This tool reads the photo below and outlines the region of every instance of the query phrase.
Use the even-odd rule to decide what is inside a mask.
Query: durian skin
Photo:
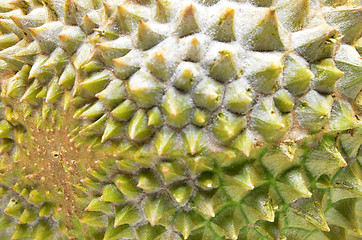
[[[361,239],[362,201],[361,165],[362,161],[362,63],[361,59],[362,9],[356,1],[326,0],[265,1],[199,0],[145,0],[119,1],[97,0],[2,0],[0,4],[0,73],[1,91],[0,114],[0,239],[133,239],[142,240],[181,239],[202,240],[225,239],[317,239],[326,240]]]

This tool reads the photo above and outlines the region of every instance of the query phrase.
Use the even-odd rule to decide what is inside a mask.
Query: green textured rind
[[[362,137],[361,110],[361,64],[359,44],[362,32],[358,30],[362,9],[344,1],[249,1],[186,1],[144,0],[117,2],[98,0],[67,1],[7,0],[0,3],[0,59],[1,89],[0,124],[0,239],[135,239],[139,240],[182,239],[360,239]]]

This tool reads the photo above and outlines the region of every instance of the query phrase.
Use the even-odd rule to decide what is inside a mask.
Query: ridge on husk
[[[42,240],[63,239],[212,240],[217,239],[253,240],[257,239],[326,240],[361,239],[362,201],[361,165],[362,161],[362,8],[357,0],[124,0],[1,0],[0,6],[0,239],[31,239]]]

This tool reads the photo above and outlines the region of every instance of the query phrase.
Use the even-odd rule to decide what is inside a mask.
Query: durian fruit
[[[362,161],[362,62],[361,58],[362,28],[362,9],[358,1],[344,0],[130,0],[0,0],[0,9],[0,239],[32,239],[41,240],[64,239],[211,240],[226,239],[253,240],[257,239],[326,240],[361,239],[362,199],[361,167]]]

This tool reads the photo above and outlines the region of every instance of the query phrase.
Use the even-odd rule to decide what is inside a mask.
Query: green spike
[[[162,23],[165,23],[169,21],[170,19],[171,11],[169,2],[171,2],[168,0],[155,0],[155,5],[156,5],[155,9],[155,13],[154,16],[156,20]]]
[[[147,114],[148,116],[148,126],[159,127],[163,124],[162,114],[158,107],[155,107],[150,110],[149,110]]]
[[[82,72],[86,73],[90,73],[97,72],[104,69],[104,65],[98,60],[90,60],[89,62],[83,65],[81,69],[82,71]]]
[[[99,43],[98,42],[97,46],[103,59],[107,66],[112,66],[112,60],[115,59],[119,58],[124,56],[131,51],[132,47],[132,42],[130,38],[125,37],[121,37],[115,40]]]
[[[346,229],[340,227],[335,225],[330,225],[330,231],[328,232],[323,232],[323,234],[329,239],[327,240],[339,239],[343,240],[347,240],[346,237]],[[318,239],[320,239],[319,237]]]
[[[240,206],[235,205],[234,206],[230,206],[226,207],[219,212],[217,214],[214,219],[213,223],[211,224],[213,229],[219,234],[226,237],[226,238],[235,240],[238,239],[238,234],[240,229],[245,225],[246,225],[246,221],[239,207]]]
[[[149,224],[145,225],[144,225],[137,228],[136,233],[139,240],[151,240],[158,239],[158,237],[160,237],[162,233],[163,233],[167,230],[162,226],[158,225],[157,226],[153,226]]]
[[[90,106],[92,104],[86,104],[84,105],[75,111],[74,115],[73,116],[74,119],[78,119],[80,118],[82,113],[86,111]],[[72,100],[75,102],[76,102],[77,99]]]
[[[194,91],[194,96],[193,96],[195,104],[201,107],[204,107],[211,111],[215,110],[215,109],[221,105],[224,92],[224,86],[221,84],[211,79],[207,78],[200,82],[196,87]]]
[[[90,124],[85,126],[79,133],[80,135],[85,136],[90,136],[94,135],[103,131],[107,118],[107,114],[105,114],[96,121]]]
[[[288,203],[293,201],[298,198],[308,198],[312,196],[312,194],[308,189],[307,184],[304,177],[299,169],[294,169],[296,170],[291,170],[286,173],[277,181],[276,182],[276,186],[277,190],[282,198],[284,199],[284,201]]]
[[[35,105],[39,103],[39,99],[36,97],[38,93],[39,93],[42,88],[42,87],[37,79],[35,79],[32,84],[31,84],[23,95],[21,99],[21,101],[29,102],[30,103]]]
[[[178,19],[176,25],[175,33],[180,37],[184,37],[198,32],[200,31],[195,14],[196,10],[196,8],[191,4],[187,6],[181,11],[179,18],[178,16]]]
[[[346,152],[350,159],[352,159],[356,157],[358,153],[359,149],[362,144],[362,125],[360,124],[358,124],[358,126],[350,132],[347,131],[346,133],[341,135],[340,138],[340,142],[343,149]]]
[[[71,25],[79,25],[81,22],[83,17],[87,12],[91,10],[93,5],[91,1],[81,1],[69,0],[65,0],[64,7],[64,20],[66,24]]]
[[[182,93],[175,89],[169,89],[166,93],[161,106],[162,107],[162,111],[165,116],[165,118],[166,122],[172,126],[177,127],[182,127],[188,123],[192,105],[190,98],[186,95]]]
[[[136,10],[136,8],[127,8],[127,9],[122,5],[118,5],[117,8],[115,15],[115,19],[120,33],[125,34],[129,33],[135,29],[139,20],[146,20],[147,16],[147,12],[145,11],[144,7],[138,6]]]
[[[222,110],[222,112],[217,113],[214,124],[212,126],[212,131],[214,136],[220,141],[225,143],[230,141],[237,137],[240,133],[246,126],[246,121],[245,117],[240,117]]]
[[[182,133],[183,133],[184,141],[186,144],[187,153],[189,153],[192,155],[196,154],[200,152],[204,149],[206,144],[205,133],[203,130],[204,129],[199,129],[195,127],[191,126],[189,126],[185,128],[184,129]]]
[[[309,68],[308,63],[302,58],[294,54],[291,54],[286,57],[284,64],[285,65],[284,70],[284,80],[285,88],[295,95],[299,95],[305,92],[309,88],[310,82],[314,77],[313,71],[309,70]]]
[[[13,198],[9,201],[9,202],[5,209],[4,208],[4,213],[11,217],[18,218],[20,217],[23,211],[24,206],[22,202],[20,200]]]
[[[83,217],[80,221],[81,223],[86,224],[93,227],[106,227],[108,223],[108,220],[105,214],[101,212],[84,212]]]
[[[48,89],[47,94],[45,99],[47,103],[54,103],[58,101],[62,95],[63,94],[63,90],[59,85],[58,81],[59,81],[58,77],[54,77],[52,81],[50,83]]]
[[[358,162],[352,162],[354,163],[350,163],[347,167],[343,169],[334,177],[333,182],[333,187],[331,190],[331,199],[334,203],[342,199],[353,198],[357,198],[357,199],[362,197],[362,186],[360,168],[357,163]]]
[[[325,96],[320,94],[313,90],[310,90],[306,95],[299,99],[296,111],[297,117],[302,126],[306,128],[312,132],[318,132],[323,130],[330,117],[331,106],[333,101],[332,97],[329,95]]]
[[[133,50],[123,57],[120,57],[112,60],[114,67],[115,74],[120,78],[125,80],[132,76],[135,73],[140,69],[141,61],[143,54],[142,52],[135,50]]]
[[[291,115],[287,114],[282,115],[276,108],[272,99],[273,98],[264,98],[259,101],[255,106],[253,111],[251,113],[251,124],[254,129],[258,131],[258,133],[262,135],[265,140],[270,142],[278,139],[282,137],[289,130],[291,123]]]
[[[338,41],[340,39],[338,30],[326,24],[312,28],[307,28],[303,30],[293,33],[292,36],[293,49],[299,54],[308,60],[314,62],[323,59],[333,57],[335,45]]]
[[[352,44],[359,38],[361,37],[362,33],[362,9],[359,5],[355,6],[351,4],[352,5],[346,5],[337,7],[329,8],[325,8],[324,14],[326,21],[330,23],[332,26],[336,27],[340,30],[343,35],[343,40],[345,43]]]
[[[23,39],[23,33],[21,29],[16,25],[12,19],[0,19],[0,25],[4,28],[9,32],[11,32],[15,34],[19,39]],[[17,16],[15,15],[14,15],[12,16]],[[10,16],[12,17],[11,14]]]
[[[114,184],[108,184],[103,187],[103,193],[101,197],[100,198],[101,201],[103,201],[115,203],[121,203],[125,200],[122,194]]]
[[[80,46],[84,40],[85,39],[85,35],[83,31],[77,26],[67,26],[60,32],[59,36],[60,46],[70,54],[73,54]]]
[[[200,39],[200,37],[198,38],[199,37],[189,36],[191,37],[187,37],[180,40],[180,43],[183,43],[184,46],[183,53],[182,57],[184,61],[198,62],[200,61],[203,45],[203,40],[206,40],[204,39]]]
[[[43,120],[47,119],[50,114],[51,108],[50,110],[50,106],[43,101],[42,110],[41,109],[42,118]]]
[[[111,221],[108,225],[108,226],[104,235],[104,240],[116,240],[122,238],[122,237],[129,238],[131,239],[133,236],[133,229],[128,225],[122,225],[115,228],[113,227],[114,223],[112,222]]]
[[[257,51],[269,51],[282,50],[284,49],[284,45],[280,37],[278,24],[275,7],[270,7],[266,12],[265,18],[260,21],[248,36],[250,43],[251,49]]]
[[[81,84],[81,87],[85,89],[88,92],[93,95],[95,95],[100,92],[105,88],[108,83],[110,79],[110,73],[106,70],[103,71],[95,74],[90,77],[85,79]]]
[[[124,224],[133,224],[139,221],[140,219],[140,213],[138,209],[135,206],[131,205],[127,204],[129,205],[119,206],[121,207],[116,207],[115,216],[114,228]]]
[[[188,239],[191,233],[195,230],[199,228],[204,224],[204,220],[201,216],[196,213],[192,211],[189,212],[183,211],[182,212],[176,215],[175,222],[175,230],[180,231],[184,238],[184,239]]]
[[[22,238],[27,237],[31,236],[31,229],[30,225],[26,224],[18,224],[16,227],[12,236],[11,239],[17,240],[18,239],[24,239]]]
[[[101,101],[96,101],[95,103],[83,112],[81,113],[80,117],[85,118],[87,118],[96,119],[103,115],[105,111],[103,104],[102,105]]]
[[[151,225],[152,226],[154,226],[166,222],[170,221],[170,216],[174,213],[175,209],[173,208],[169,199],[165,194],[163,194],[159,196],[151,196],[147,198],[144,204],[143,208],[147,219]]]
[[[123,81],[114,78],[104,90],[96,94],[96,97],[106,105],[107,107],[112,108],[116,107],[119,103],[120,104],[124,99],[125,101],[126,93]]]
[[[215,79],[221,82],[225,82],[231,80],[232,80],[236,77],[237,73],[234,60],[234,56],[233,53],[232,53],[227,50],[220,50],[219,53],[218,57],[213,60],[209,67],[210,71],[210,76]]]
[[[283,89],[282,89],[277,92],[276,93],[273,98],[275,106],[279,109],[278,110],[282,112],[283,113],[287,113],[292,111],[294,107],[293,97],[292,96],[287,90]]]
[[[93,197],[91,201],[87,207],[86,207],[85,211],[90,211],[94,212],[95,211],[99,211],[108,214],[112,214],[112,206],[110,203],[103,201],[101,201],[99,197]]]
[[[353,198],[349,198],[347,199],[341,200],[335,203],[327,210],[325,214],[328,222],[330,224],[336,225],[341,227],[344,228],[352,230],[360,235],[362,232],[361,232],[357,216],[356,215],[356,200],[358,199]]]
[[[14,141],[10,139],[1,139],[0,149],[0,153],[8,152],[13,149],[14,145]]]
[[[258,174],[256,169],[251,165],[246,165],[241,167],[237,167],[233,169],[225,169],[226,173],[221,174],[221,180],[225,190],[231,197],[234,201],[238,201],[247,194],[247,192],[253,189],[263,181],[261,178],[260,174]]]
[[[14,45],[20,40],[15,34],[11,33],[7,34],[4,34],[0,36],[0,50],[6,49]]]
[[[28,83],[28,78],[30,70],[30,66],[28,65],[24,65],[20,71],[18,71],[16,75],[12,78],[8,84],[7,89],[7,93],[6,91],[7,96],[15,98],[21,97],[25,92],[25,89]]]
[[[335,101],[332,105],[331,115],[329,123],[329,127],[331,131],[336,131],[340,132],[344,130],[353,129],[357,127],[357,120],[354,112],[351,105],[347,101],[341,100],[339,101]]]
[[[55,50],[55,49],[58,45],[58,36],[62,30],[63,26],[62,22],[54,21],[53,22],[49,22],[39,27],[33,28],[29,28],[29,30],[32,36],[36,41],[39,45],[40,48],[43,52],[48,54]]]
[[[47,16],[45,15],[47,14],[45,9],[43,8],[34,8],[29,14],[25,15],[15,15],[10,17],[15,24],[23,31],[25,36],[30,38],[31,41],[30,32],[27,28],[34,28],[39,27],[44,24],[46,23]]]
[[[355,98],[362,89],[362,79],[361,77],[362,61],[360,56],[354,47],[347,45],[341,45],[338,49],[334,58],[335,62],[337,68],[344,72],[343,77],[338,80],[337,85],[339,91],[344,95],[349,98]]]
[[[22,214],[19,219],[19,224],[30,223],[31,223],[37,219],[38,215],[38,213],[36,209],[32,208],[25,208]]]
[[[52,212],[52,205],[49,203],[46,202],[40,207],[39,212],[39,217],[48,216],[50,216]]]
[[[104,142],[110,138],[117,137],[121,136],[123,132],[123,124],[117,121],[112,118],[109,118],[105,124],[105,128],[104,132],[102,136],[102,142]]]
[[[67,53],[61,48],[59,47],[55,49],[47,60],[42,67],[47,68],[53,68],[53,66],[58,74],[59,72],[59,74],[63,72],[64,68],[68,61],[68,57]]]
[[[137,182],[132,179],[131,177],[121,174],[120,174],[116,176],[113,181],[119,190],[128,198],[134,198],[138,196],[140,192],[141,192],[139,188],[137,188]]]
[[[230,42],[235,40],[234,26],[234,18],[235,10],[232,8],[227,8],[221,15],[217,22],[213,24],[211,28],[209,30],[215,40],[223,42]]]
[[[12,131],[13,127],[7,120],[3,120],[1,121],[0,122],[0,138],[12,138]]]
[[[266,153],[261,157],[261,161],[268,171],[269,171],[275,176],[276,176],[288,169],[298,164],[299,163],[298,154],[298,150],[296,144],[291,143],[289,142],[285,142],[287,143],[283,143],[278,146],[272,146],[268,147]]]
[[[99,26],[101,22],[101,20],[98,12],[96,11],[90,11],[85,15],[81,24],[82,25],[80,25],[84,32],[90,35],[90,34],[94,32],[94,29],[97,29]]]
[[[189,63],[185,62],[182,62],[178,67],[176,71],[175,76],[173,80],[173,85],[177,88],[181,90],[188,91],[192,88],[196,79],[199,75],[200,71],[199,67]]]
[[[19,51],[13,55],[16,59],[25,63],[31,65],[35,62],[36,57],[40,52],[39,46],[38,46],[37,42],[33,41],[25,48],[23,50]]]
[[[28,198],[29,202],[30,202],[36,205],[40,205],[42,203],[46,200],[45,197],[45,196],[42,192],[38,192],[40,191],[34,189],[34,190],[31,191]]]
[[[213,189],[218,188],[220,183],[219,184],[219,179],[217,175],[211,172],[202,172],[198,179],[198,185],[204,188],[209,189]]]
[[[176,185],[170,188],[170,190],[169,190],[171,195],[176,202],[181,205],[185,205],[189,200],[191,195],[192,188],[187,184],[178,184],[180,185]]]
[[[238,113],[245,114],[249,109],[253,100],[253,94],[249,85],[245,80],[246,79],[239,79],[231,83],[226,87],[225,96],[225,100],[226,106],[230,111]]]
[[[20,60],[19,60],[14,56],[19,52],[20,52],[25,49],[28,45],[27,41],[23,40],[8,48],[1,51],[0,52],[0,59],[6,62],[11,69],[18,71],[22,68],[23,64]],[[1,25],[1,21],[0,23]]]
[[[138,176],[138,183],[137,187],[140,188],[142,188],[144,192],[150,192],[159,191],[161,188],[161,183],[159,180],[157,175],[156,175],[152,172],[148,170],[149,171],[141,171]]]
[[[232,146],[236,149],[241,152],[248,158],[253,148],[255,143],[254,136],[250,130],[246,129],[236,138]]]
[[[184,178],[184,173],[185,169],[184,168],[179,162],[175,161],[171,162],[164,162],[160,163],[157,167],[159,173],[162,177],[163,181],[167,184],[183,178]]]
[[[326,188],[331,188],[333,187],[330,182],[330,179],[325,175],[323,175],[317,179],[316,183],[316,187],[321,189]]]
[[[147,125],[147,116],[144,110],[141,109],[137,111],[132,119],[129,123],[127,130],[127,134],[131,140],[144,140],[148,138],[152,133],[153,132],[152,128]]]
[[[81,45],[81,46],[72,57],[72,61],[75,68],[78,70],[84,65],[89,62],[91,56],[94,49],[94,47],[89,43],[85,43]]]
[[[198,108],[196,108],[193,113],[191,121],[192,121],[192,123],[196,125],[201,127],[206,125],[208,122],[210,118],[210,113],[208,111]]]
[[[312,197],[310,198],[300,198],[293,202],[291,206],[293,210],[298,215],[304,218],[305,221],[317,228],[323,231],[327,232],[331,231],[326,221],[323,211],[322,206],[316,201],[318,200]]]
[[[246,215],[250,223],[253,223],[260,220],[271,222],[274,222],[275,215],[275,211],[276,209],[271,200],[268,196],[268,187],[262,187],[252,191],[246,198],[245,197],[242,204],[242,208]]]
[[[135,104],[131,101],[127,99],[116,107],[111,113],[116,119],[125,121],[131,118],[136,110],[137,109]]]
[[[151,52],[149,55],[146,61],[146,67],[151,71],[154,76],[162,80],[162,81],[166,81],[170,79],[173,73],[176,64],[175,63],[175,59],[173,59],[169,49],[157,49],[157,48]]]
[[[13,223],[14,225],[13,218],[5,214],[1,214],[0,219],[0,228],[1,230],[6,229],[12,227]]]
[[[157,105],[159,101],[163,94],[163,85],[156,78],[146,71],[141,71],[143,72],[138,72],[131,77],[129,81],[129,88],[131,95],[132,99],[142,107],[147,107],[145,108],[151,107]]]
[[[270,93],[274,92],[278,84],[283,69],[283,65],[281,61],[281,56],[276,54],[266,53],[250,53],[249,56],[250,59],[249,68],[245,70],[245,77],[256,91],[266,94],[270,94]]]
[[[166,126],[159,131],[157,131],[153,140],[153,144],[155,148],[156,152],[159,156],[165,155],[172,152],[172,151],[174,147],[174,143],[176,135],[174,131]]]
[[[59,85],[60,85],[68,89],[72,88],[74,84],[76,76],[76,73],[74,68],[72,64],[70,62],[65,68],[59,79]]]
[[[145,23],[141,20],[140,19],[138,24],[137,41],[137,47],[142,50],[144,51],[149,49],[155,46],[166,38],[164,35],[159,33],[152,29],[149,25]]]
[[[215,191],[206,191],[198,190],[197,194],[194,198],[193,200],[195,205],[194,204],[193,210],[199,213],[204,217],[208,218],[215,217],[215,213],[219,212],[226,204],[227,198],[224,192],[219,191],[221,190]]]
[[[320,92],[325,93],[330,93],[334,91],[335,85],[338,79],[339,79],[345,74],[337,68],[336,67],[332,59],[325,59],[311,65],[313,66],[311,68],[315,76],[312,80],[312,82],[314,89]]]
[[[309,0],[299,0],[292,2],[291,2],[287,0],[279,0],[274,3],[276,10],[277,16],[280,21],[281,21],[282,25],[290,31],[297,31],[303,28],[308,22],[308,16],[310,12],[310,4]]]
[[[51,68],[44,68],[43,66],[45,63],[47,59],[47,56],[45,55],[38,55],[29,73],[28,79],[34,78],[38,79],[41,83],[45,83],[52,79],[54,75],[54,70]]]

